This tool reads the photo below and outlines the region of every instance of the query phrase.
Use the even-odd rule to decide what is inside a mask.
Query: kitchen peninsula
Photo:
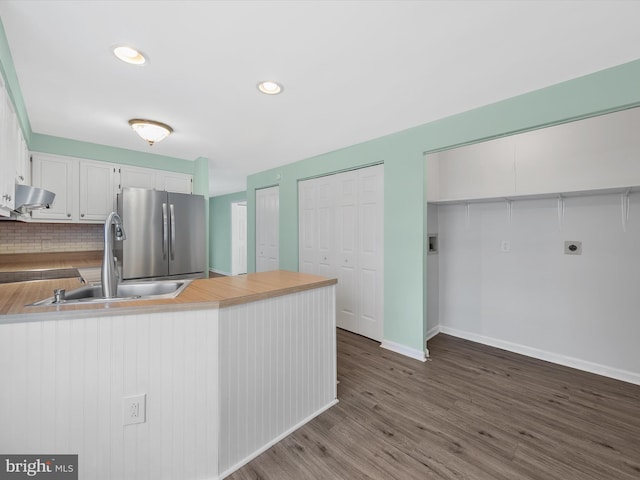
[[[79,454],[80,478],[111,479],[160,478],[222,478],[336,402],[335,279],[282,270],[229,277],[195,280],[175,299],[141,300],[103,304],[36,307],[23,307],[10,300],[18,293],[25,304],[42,298],[37,282],[0,285],[0,354],[0,381],[3,385],[0,403],[0,450],[6,453]],[[143,422],[124,426],[129,397],[144,395]]]

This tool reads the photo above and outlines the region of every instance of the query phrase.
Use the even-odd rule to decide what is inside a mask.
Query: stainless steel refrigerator
[[[189,276],[203,276],[206,266],[205,245],[206,241],[205,228],[205,211],[204,196],[184,194],[138,188],[124,188],[117,198],[117,210],[122,220],[126,236],[125,240],[116,242],[116,255],[123,280],[154,277]]]

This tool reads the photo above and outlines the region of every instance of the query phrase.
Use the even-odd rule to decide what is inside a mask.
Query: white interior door
[[[358,235],[358,213],[357,192],[358,180],[355,172],[346,172],[336,176],[337,185],[336,194],[335,219],[336,231],[334,247],[336,258],[336,268],[335,273],[340,286],[336,293],[336,320],[339,327],[355,332],[358,332],[357,283],[356,258]]]
[[[299,263],[301,272],[318,274],[339,279],[336,292],[337,326],[377,340],[383,339],[383,277],[384,240],[383,225],[383,165],[366,168],[299,182]]]
[[[231,204],[232,236],[232,268],[231,275],[237,275],[247,273],[247,209],[246,202],[235,202]]]
[[[317,186],[315,181],[305,181],[299,183],[299,271],[303,273],[318,274],[317,270],[318,258],[318,247],[317,243],[318,239],[317,228]]]
[[[256,272],[275,270],[279,269],[279,186],[256,190]]]
[[[383,336],[383,281],[384,238],[383,165],[361,170],[358,180],[358,216],[357,263],[358,267],[356,280],[359,310],[358,311],[358,333],[367,337],[382,340]]]

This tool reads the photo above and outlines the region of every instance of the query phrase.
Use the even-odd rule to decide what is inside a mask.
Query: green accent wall
[[[0,73],[4,79],[5,89],[7,90],[12,101],[27,144],[30,144],[32,131],[18,79],[15,69],[12,56],[2,21],[0,20]]]
[[[248,269],[255,272],[255,189],[280,184],[280,268],[298,270],[298,215],[297,184],[299,180],[384,161],[385,185],[384,239],[385,243],[384,276],[385,292],[384,296],[385,310],[384,339],[420,351],[424,349],[426,338],[426,258],[424,252],[426,217],[425,152],[435,151],[608,112],[640,105],[640,60],[628,63],[426,124],[414,128],[249,176],[247,180],[248,220]]]
[[[36,133],[32,133],[31,141],[29,145],[31,151],[69,156],[93,160],[163,170],[196,175],[196,163],[193,161],[149,153],[136,151],[81,141],[65,138],[46,135]],[[208,183],[208,174],[205,179]],[[194,177],[194,186],[197,181]]]
[[[231,204],[235,202],[246,201],[246,191],[224,195],[210,198],[209,202],[210,208],[209,210],[210,240],[209,264],[211,269],[221,273],[231,273]]]

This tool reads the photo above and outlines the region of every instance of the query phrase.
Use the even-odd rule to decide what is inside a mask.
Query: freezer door
[[[204,272],[206,267],[205,248],[206,235],[205,230],[205,212],[204,197],[200,195],[169,193],[168,196],[170,225],[169,240],[169,275]]]
[[[169,240],[169,211],[166,192],[137,188],[124,188],[118,199],[118,210],[122,219],[126,235],[126,240],[117,243],[122,243],[122,279],[129,279],[149,277],[166,276],[168,272]]]

